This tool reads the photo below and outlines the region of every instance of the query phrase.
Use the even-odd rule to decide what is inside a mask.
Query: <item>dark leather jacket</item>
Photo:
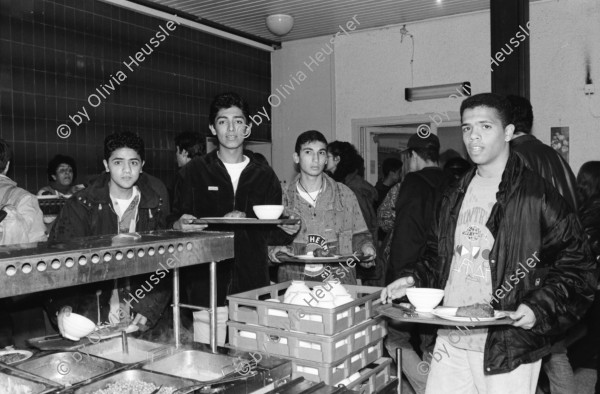
[[[510,144],[512,151],[516,152],[524,161],[527,166],[557,188],[560,193],[574,210],[577,210],[576,179],[571,169],[568,164],[559,153],[549,146],[544,144],[532,135],[527,134],[513,139]]]
[[[489,328],[484,354],[484,374],[507,373],[522,364],[536,361],[549,353],[551,337],[563,332],[578,321],[592,302],[596,285],[595,271],[596,263],[591,257],[587,240],[576,214],[550,184],[527,168],[522,160],[515,154],[511,154],[503,174],[496,201],[486,225],[494,237],[495,242],[490,255],[490,260],[493,293],[491,305],[497,310],[516,310],[521,303],[533,309],[536,319],[534,327],[530,330],[508,326],[495,326]],[[451,268],[456,224],[465,193],[475,173],[474,168],[456,184],[450,187],[443,197],[438,219],[431,232],[423,260],[404,272],[402,276],[414,275],[418,287],[444,288]]]

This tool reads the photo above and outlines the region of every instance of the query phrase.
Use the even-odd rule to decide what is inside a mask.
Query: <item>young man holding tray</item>
[[[201,157],[195,157],[180,170],[177,176],[174,194],[173,209],[168,221],[174,229],[204,229],[206,225],[188,223],[193,219],[205,217],[255,217],[253,205],[281,205],[281,187],[276,175],[271,168],[256,161],[251,153],[245,154],[244,141],[251,133],[248,104],[237,93],[224,93],[215,97],[211,105],[209,115],[209,129],[219,142],[219,148]],[[276,244],[289,242],[300,228],[299,224],[277,226],[273,225],[242,224],[211,225],[210,229],[234,231],[234,260],[219,263],[217,267],[217,305],[224,305],[226,295],[238,293],[269,285],[267,250],[268,241]],[[186,269],[183,275],[190,302],[196,305],[209,306],[209,279],[208,264]]]
[[[519,156],[511,152],[509,143],[515,130],[511,120],[511,106],[507,99],[499,95],[488,93],[467,98],[461,105],[463,139],[469,155],[476,166],[445,193],[438,218],[431,230],[425,253],[419,262],[405,268],[400,277],[381,293],[383,303],[404,296],[407,288],[413,286],[445,289],[444,306],[465,306],[477,303],[489,303],[494,309],[511,311],[512,325],[498,325],[456,333],[456,329],[444,328],[439,330],[434,353],[448,355],[432,361],[426,388],[426,393],[535,393],[542,358],[549,353],[552,336],[565,331],[582,317],[591,303],[596,285],[595,268],[584,233],[575,213],[553,186],[527,168]]]
[[[348,187],[335,181],[323,172],[327,163],[327,141],[321,132],[311,130],[301,134],[297,139],[293,156],[294,163],[299,167],[300,173],[284,192],[284,203],[286,212],[302,218],[302,227],[290,246],[271,247],[270,256],[272,261],[279,262],[277,254],[281,252],[292,256],[301,255],[320,250],[318,254],[347,256],[356,253],[363,253],[362,264],[366,269],[374,264],[375,251],[371,235],[363,217],[355,195]],[[323,264],[283,263],[278,267],[278,282],[296,279],[318,281],[333,280],[348,284],[356,284],[356,259],[350,257],[347,261]]]

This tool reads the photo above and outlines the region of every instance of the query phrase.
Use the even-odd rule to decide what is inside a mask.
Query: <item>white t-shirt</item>
[[[248,157],[244,155],[243,157],[243,161],[239,163],[227,163],[223,162],[232,182],[234,193],[236,192],[240,177],[243,170],[248,165],[250,161]]]
[[[138,187],[134,185],[133,191],[130,198],[126,199],[120,199],[116,198],[111,195],[110,197],[112,201],[115,212],[118,216],[119,223],[121,220],[123,215],[135,197],[140,194]],[[137,214],[137,208],[134,217],[130,226],[130,232],[135,232],[135,226]]]
[[[323,183],[322,188],[316,191],[308,193],[301,187],[299,182],[298,180],[297,186],[297,190],[300,196],[308,203],[313,207],[317,206],[316,205],[316,200],[317,200],[320,193],[324,192],[326,187],[326,183],[324,179],[323,178]]]

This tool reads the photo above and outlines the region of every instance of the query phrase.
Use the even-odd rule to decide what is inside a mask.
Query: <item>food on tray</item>
[[[16,352],[12,353],[6,354],[0,356],[0,362],[2,362],[6,364],[12,364],[25,359],[28,358],[27,354],[19,353],[20,352]]]
[[[328,257],[332,256],[332,255],[329,250],[327,250],[320,248],[318,248],[313,251],[313,256],[316,257]]]
[[[224,215],[225,218],[245,218],[246,216],[246,214],[244,212],[236,210],[234,210]]]
[[[456,317],[466,317],[481,318],[494,317],[494,311],[492,307],[488,304],[482,303],[477,303],[475,304],[459,307],[456,313]]]
[[[111,383],[107,385],[104,389],[97,390],[92,394],[150,394],[159,387],[152,383],[149,383],[137,380],[132,381],[126,381]],[[173,393],[177,389],[174,387],[162,387],[158,394],[169,394]]]

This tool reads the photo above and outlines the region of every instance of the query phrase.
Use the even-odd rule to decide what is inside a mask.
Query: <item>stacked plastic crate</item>
[[[283,303],[284,293],[292,282],[286,282],[234,295],[229,296],[229,345],[240,349],[259,352],[263,354],[286,358],[292,361],[292,378],[303,377],[308,380],[318,382],[322,381],[329,385],[345,384],[348,388],[368,394],[374,393],[391,379],[391,359],[383,357],[383,339],[387,333],[385,320],[380,316],[376,317],[374,308],[382,288],[374,287],[343,285],[355,300],[334,308],[320,308],[318,303],[307,301],[306,305],[298,305]],[[315,286],[323,286],[322,282],[305,282],[311,289]]]

